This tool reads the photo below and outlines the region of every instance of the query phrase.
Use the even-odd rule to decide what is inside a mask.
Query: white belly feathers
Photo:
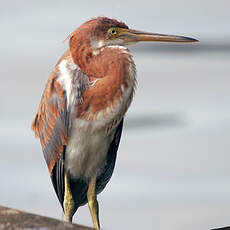
[[[87,179],[93,175],[97,174],[104,165],[104,163],[109,146],[114,136],[114,132],[108,136],[105,134],[105,130],[101,130],[96,132],[92,132],[91,126],[90,122],[76,119],[73,123],[69,141],[66,151],[66,162],[67,168],[70,172],[75,178],[79,178],[79,177]]]

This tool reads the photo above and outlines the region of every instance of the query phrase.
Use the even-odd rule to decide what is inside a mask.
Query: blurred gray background
[[[165,44],[161,43],[136,45],[131,48],[138,71],[138,86],[135,98],[127,116],[115,171],[111,181],[103,193],[99,197],[102,229],[114,230],[118,229],[201,230],[230,225],[230,106],[230,27],[229,0],[198,0],[124,1],[87,1],[67,0],[31,1],[27,0],[15,1],[11,0],[7,1],[0,0],[0,80],[0,103],[1,107],[0,120],[0,204],[35,213],[62,219],[61,209],[53,189],[42,153],[39,141],[34,139],[30,125],[37,108],[48,76],[59,57],[68,46],[68,42],[62,41],[83,22],[95,16],[107,16],[116,18],[125,22],[132,28],[154,32],[191,36],[200,40],[200,44]],[[92,226],[87,206],[80,208],[73,221]]]

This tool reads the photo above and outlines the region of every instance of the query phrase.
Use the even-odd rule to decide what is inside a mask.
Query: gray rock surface
[[[86,227],[61,221],[51,218],[41,216],[29,213],[23,212],[18,210],[0,206],[0,230],[89,230],[93,228],[90,228]]]

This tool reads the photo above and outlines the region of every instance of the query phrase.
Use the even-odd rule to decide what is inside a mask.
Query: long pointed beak
[[[151,42],[182,42],[186,43],[190,42],[198,42],[198,40],[193,38],[181,36],[173,35],[160,34],[154,33],[150,33],[136,30],[128,29],[124,29],[121,33],[119,37],[123,39],[125,42],[130,43],[150,41]]]

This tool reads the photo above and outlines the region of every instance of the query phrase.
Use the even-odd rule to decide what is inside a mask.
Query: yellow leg
[[[99,218],[99,208],[96,195],[96,177],[93,177],[89,183],[88,192],[87,191],[88,204],[92,218],[93,222],[94,228],[98,230],[100,229]]]
[[[65,178],[64,176],[65,184],[65,189],[64,200],[63,204],[64,210],[65,220],[69,222],[72,222],[72,218],[74,214],[75,209],[74,206],[74,202],[72,194],[70,189],[67,173],[65,173]]]

